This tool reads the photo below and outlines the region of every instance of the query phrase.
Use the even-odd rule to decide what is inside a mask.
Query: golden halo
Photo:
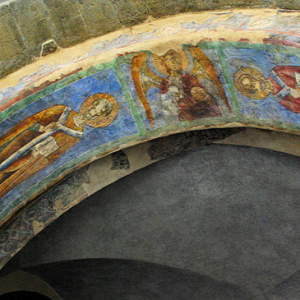
[[[233,81],[234,79],[234,84],[236,88],[240,93],[249,98],[255,100],[262,100],[266,98],[271,92],[271,88],[269,85],[267,80],[261,72],[254,68],[250,67],[242,67],[234,74]],[[264,84],[266,88],[262,89],[248,89],[244,86],[243,82],[246,78],[250,78],[250,79],[258,81]]]
[[[100,94],[95,94],[86,99],[83,103],[80,109],[80,114],[83,114],[86,110],[86,109],[92,105],[93,105],[93,102],[97,100],[102,99],[108,100],[111,104],[112,105],[112,109],[110,113],[106,116],[98,116],[97,118],[85,121],[85,124],[92,127],[98,128],[102,128],[107,126],[111,124],[117,116],[119,111],[119,105],[115,98],[112,95],[99,93]]]

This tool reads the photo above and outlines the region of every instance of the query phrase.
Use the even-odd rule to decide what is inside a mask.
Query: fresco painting
[[[292,55],[288,54],[285,47],[281,48],[283,52],[280,52],[278,47],[271,46],[269,47],[263,47],[266,45],[250,45],[245,46],[242,42],[231,46],[230,43],[225,43],[222,49],[228,62],[229,76],[233,83],[241,112],[244,118],[261,122],[265,121],[269,124],[290,124],[291,128],[295,126],[299,127],[300,123],[299,114],[299,105],[300,95],[298,86],[300,66],[300,53],[298,50],[298,55]],[[297,54],[297,51],[292,51]]]
[[[26,119],[3,136],[0,142],[0,178],[0,199],[13,187],[50,164],[78,142],[84,135],[84,129],[85,125],[95,128],[105,127],[111,124],[118,114],[119,107],[115,98],[107,94],[94,94],[84,101],[79,112],[72,110],[68,106],[59,105],[53,106],[34,115]]]
[[[291,111],[300,114],[300,66],[283,66],[275,66],[272,70],[269,77],[265,78],[263,74],[256,69],[249,67],[243,67],[236,72],[234,76],[234,82],[237,89],[240,93],[251,99],[258,100],[262,100],[266,98],[271,94],[273,95],[275,100],[282,106]]]
[[[221,117],[222,113],[219,104],[223,102],[229,112],[231,110],[226,96],[224,90],[217,73],[212,63],[203,50],[198,47],[192,46],[187,46],[180,50],[170,49],[163,55],[147,52],[140,52],[133,57],[130,63],[130,68],[133,81],[138,100],[142,105],[147,117],[148,123],[150,124],[149,129],[157,127],[155,123],[159,123],[159,119],[163,120],[165,125],[172,123],[197,120],[205,118]]]
[[[27,193],[33,193],[41,187],[48,184],[58,175],[68,171],[81,160],[86,160],[85,155],[90,151],[97,152],[99,147],[104,151],[112,143],[122,143],[124,138],[138,134],[138,128],[125,97],[117,76],[112,67],[107,66],[102,70],[63,87],[61,82],[57,85],[57,90],[47,96],[28,101],[28,97],[17,103],[21,109],[17,109],[15,113],[4,118],[2,113],[0,148],[0,213],[6,215],[10,205],[16,206],[23,201]]]
[[[47,93],[39,90],[5,109],[0,115],[0,216],[3,220],[7,215],[45,187],[68,174],[79,165],[85,165],[93,159],[119,150],[133,144],[176,132],[209,126],[219,127],[234,123],[244,127],[250,125],[291,132],[300,131],[300,50],[293,48],[292,55],[288,46],[265,44],[252,44],[248,42],[204,41],[194,45],[184,45],[165,49],[160,52],[146,50],[122,54],[111,62],[93,66],[86,70],[82,70],[60,80],[45,88]],[[123,163],[115,169],[126,168],[128,164]]]

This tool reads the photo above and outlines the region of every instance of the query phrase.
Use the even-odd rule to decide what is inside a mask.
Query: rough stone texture
[[[279,294],[278,287],[283,281],[294,286],[300,281],[286,280],[300,269],[300,239],[299,170],[300,158],[272,151],[252,148],[227,146],[208,146],[195,151],[175,156],[138,172],[113,184],[76,206],[37,236],[7,265],[6,269],[32,266],[50,262],[87,258],[110,258],[139,260],[151,262],[192,271],[219,281],[237,286],[246,291],[256,295],[257,299],[265,299],[271,292],[274,300]],[[277,299],[293,299],[298,292],[298,288],[289,288],[285,286],[285,297]]]
[[[100,1],[96,0],[78,0],[78,6],[82,14],[89,29],[89,34],[94,37],[105,34],[109,32],[113,31],[121,27],[121,24],[119,19],[114,5],[111,1],[107,0]]]
[[[15,1],[10,4],[9,8],[16,22],[22,33],[24,41],[26,41],[27,50],[31,52],[35,56],[39,56],[40,52],[40,45],[47,40],[57,36],[57,30],[53,23],[48,10],[46,6],[42,0],[24,0],[22,1]]]
[[[89,37],[89,30],[84,18],[78,6],[78,2],[75,0],[64,1],[48,0],[43,0],[49,11],[52,20],[59,33],[57,42],[63,47],[67,47],[73,45],[82,41]]]
[[[165,1],[164,5],[161,4],[163,3],[159,0],[146,0],[147,5],[149,9],[150,14],[154,17],[157,18],[168,15],[172,15],[189,11],[191,6],[190,1],[180,0],[175,1],[173,0],[169,1]]]
[[[112,2],[114,6],[117,13],[117,16],[123,26],[130,26],[143,22],[149,15],[149,13],[144,1],[142,0],[136,1],[138,0],[112,0]]]
[[[294,10],[299,10],[300,8],[300,1],[298,0],[276,0],[277,7],[284,9],[291,10],[291,9]]]
[[[8,6],[0,7],[0,42],[1,46],[0,59],[4,67],[4,72],[2,69],[0,73],[10,73],[14,71],[27,63],[31,60],[31,57],[27,55],[26,50],[26,45],[23,37]]]
[[[195,12],[207,10],[262,7],[288,9],[300,9],[300,1],[292,0],[288,1],[278,0],[226,0],[222,1],[216,0],[209,1],[197,0],[170,0],[166,1],[150,0],[90,0],[86,1],[78,0],[67,1],[57,0],[24,0],[6,1],[2,0],[0,8],[0,42],[1,46],[0,61],[3,65],[0,70],[0,78],[32,61],[32,58],[38,56],[41,43],[53,38],[62,47],[67,47],[82,42],[91,37],[99,36],[125,26],[131,26],[145,21],[149,15],[156,18],[185,12]]]

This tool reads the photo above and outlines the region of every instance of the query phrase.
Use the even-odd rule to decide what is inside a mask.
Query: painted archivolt
[[[177,132],[210,127],[253,126],[299,133],[300,127],[300,51],[294,47],[275,44],[252,44],[247,42],[205,41],[196,45],[190,45],[169,49],[159,54],[149,51],[141,51],[122,55],[109,63],[104,63],[75,73],[22,99],[15,96],[8,98],[10,106],[2,105],[0,117],[0,206],[2,225],[9,216],[41,192],[71,172],[95,159],[122,148],[147,140]]]

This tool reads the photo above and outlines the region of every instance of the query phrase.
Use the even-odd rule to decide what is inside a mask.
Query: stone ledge
[[[300,0],[294,0],[287,1],[277,0],[226,0],[222,1],[216,0],[209,1],[191,0],[169,0],[165,1],[151,0],[74,0],[67,1],[57,0],[24,0],[6,1],[0,0],[0,42],[1,46],[0,61],[0,78],[4,77],[36,59],[40,56],[42,44],[49,40],[54,40],[57,45],[64,48],[80,43],[90,38],[100,36],[123,27],[127,27],[144,22],[150,16],[157,18],[187,12],[196,12],[210,10],[241,8],[269,8],[296,9],[300,7]]]

